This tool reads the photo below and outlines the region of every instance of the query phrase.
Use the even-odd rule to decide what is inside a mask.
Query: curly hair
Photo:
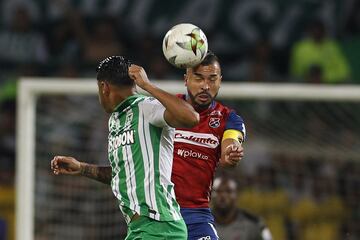
[[[134,84],[134,83],[130,77],[129,78],[128,70],[131,64],[132,64],[130,60],[127,59],[122,56],[111,56],[101,61],[98,66],[96,70],[97,72],[97,80],[100,81],[106,81],[112,84],[120,86],[125,86],[123,85],[130,86]]]

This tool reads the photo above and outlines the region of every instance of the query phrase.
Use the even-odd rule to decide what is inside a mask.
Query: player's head
[[[236,207],[237,197],[237,184],[235,180],[228,177],[216,177],[213,183],[212,202],[214,210],[218,212],[226,213],[232,210],[238,208]]]
[[[217,95],[219,90],[222,78],[221,71],[221,67],[218,58],[213,52],[209,51],[204,59],[201,64],[193,68],[188,68],[184,76],[185,82],[187,89],[188,94],[193,105],[197,108],[204,109],[208,107]]]
[[[99,100],[106,112],[112,112],[113,110],[111,99],[116,92],[120,89],[130,89],[134,87],[134,83],[131,79],[128,74],[128,70],[131,64],[131,62],[127,59],[122,56],[112,56],[105,59],[100,62],[97,68],[97,75],[99,95]]]

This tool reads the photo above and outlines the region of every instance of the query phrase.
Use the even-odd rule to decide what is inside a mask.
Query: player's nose
[[[203,85],[202,85],[201,89],[204,90],[208,91],[210,88],[209,83],[208,85],[208,81],[203,81]]]

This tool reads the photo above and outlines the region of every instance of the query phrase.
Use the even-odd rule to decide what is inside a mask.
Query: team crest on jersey
[[[131,123],[133,119],[133,113],[132,109],[129,109],[126,113],[126,118],[124,127],[127,128],[131,126]]]
[[[118,131],[120,128],[121,127],[120,122],[118,118],[119,118],[119,114],[118,112],[114,112],[111,116],[109,120],[109,129],[112,131]]]
[[[219,118],[214,117],[210,118],[209,122],[209,126],[212,128],[218,128],[220,125],[220,118]]]

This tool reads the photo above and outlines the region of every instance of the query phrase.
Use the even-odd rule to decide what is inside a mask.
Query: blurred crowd
[[[304,158],[285,155],[274,155],[268,164],[258,167],[255,172],[251,174],[243,173],[241,177],[236,176],[240,184],[239,188],[238,207],[245,209],[262,217],[270,229],[274,239],[300,239],[304,240],[327,239],[358,239],[360,235],[360,210],[359,206],[360,194],[359,188],[360,164],[341,161],[324,162],[324,159],[316,158]]]
[[[172,22],[179,23],[182,19],[171,21],[160,30],[151,30],[157,27],[150,25],[148,30],[132,17],[128,17],[124,11],[136,12],[137,8],[126,6],[116,12],[119,3],[109,0],[104,2],[109,9],[113,4],[114,10],[100,11],[96,14],[96,6],[91,6],[100,1],[93,0],[88,5],[80,1],[64,0],[48,1],[34,0],[29,1],[19,0],[0,0],[2,16],[0,20],[0,53],[1,71],[0,82],[27,75],[72,77],[93,76],[94,67],[104,57],[117,54],[127,55],[136,62],[144,66],[152,78],[161,79],[181,76],[178,71],[165,62],[161,52],[162,38],[167,30],[172,26]],[[329,21],[319,13],[307,18],[299,18],[300,23],[292,24],[297,30],[289,30],[296,38],[281,38],[281,44],[274,40],[272,35],[261,30],[251,33],[255,36],[250,37],[243,33],[244,37],[248,42],[242,41],[240,33],[233,37],[236,41],[234,45],[221,46],[218,34],[220,28],[207,26],[205,22],[198,22],[208,36],[210,49],[219,55],[222,62],[226,80],[266,82],[272,81],[281,82],[295,81],[300,82],[335,83],[359,82],[359,70],[355,67],[358,54],[360,25],[358,17],[359,3],[351,0],[343,1],[332,0],[332,4],[342,4],[339,8],[328,14],[335,18]],[[254,28],[258,20],[263,19],[255,14],[252,20]],[[327,10],[325,6],[316,6],[319,12]],[[146,21],[146,16],[140,12],[141,21]],[[258,11],[269,6],[259,4]],[[171,7],[164,3],[163,12]],[[237,26],[226,26],[235,32]],[[223,2],[224,8],[232,8]],[[225,22],[223,27],[234,23]],[[131,4],[120,0],[123,4]],[[285,20],[282,24],[289,24]],[[239,22],[239,29],[243,23]],[[278,4],[276,0],[272,4]],[[147,13],[150,19],[151,14]],[[222,41],[227,44],[227,40]]]
[[[265,106],[267,110],[261,111],[265,103],[241,100],[235,104],[227,103],[241,113],[246,120],[248,136],[244,146],[246,155],[235,170],[218,169],[218,175],[231,177],[237,180],[239,193],[237,200],[237,206],[263,218],[270,230],[274,239],[300,239],[304,240],[327,239],[346,239],[351,240],[360,238],[360,170],[359,153],[360,146],[359,129],[356,122],[360,121],[360,107],[358,103],[310,102],[306,103],[267,101]]]
[[[242,82],[294,82],[336,84],[360,84],[360,69],[357,64],[360,54],[360,1],[353,0],[305,1],[288,1],[294,5],[283,15],[279,14],[272,18],[275,22],[283,18],[287,20],[276,26],[267,26],[272,32],[260,31],[254,34],[258,22],[266,22],[267,17],[274,15],[274,6],[281,10],[279,1],[241,1],[237,3],[209,1],[207,6],[231,10],[231,17],[238,16],[238,21],[229,22],[213,21],[212,9],[205,11],[203,19],[174,15],[174,20],[166,22],[175,7],[163,0],[159,6],[151,1],[95,1],[57,0],[53,1],[33,0],[0,0],[0,189],[0,240],[7,228],[13,228],[14,208],[16,82],[20,76],[69,77],[94,77],[95,67],[99,61],[110,55],[125,55],[144,67],[152,79],[181,79],[183,73],[166,62],[162,54],[162,37],[172,25],[182,22],[191,22],[202,28],[208,36],[209,46],[220,57],[225,81]],[[256,168],[251,174],[243,172],[239,182],[240,190],[239,205],[264,217],[273,233],[275,239],[355,239],[359,237],[360,163],[334,161],[329,165],[320,164],[321,159],[300,159],[296,161],[280,155],[273,156],[268,166]],[[299,6],[312,3],[316,12],[298,24],[293,24],[294,30],[288,27],[300,13]],[[198,0],[193,10],[188,3],[183,11],[194,13],[204,1]],[[165,17],[153,22],[151,13],[144,13],[145,9]],[[243,20],[245,10],[254,14]],[[295,37],[286,38],[274,31]],[[346,236],[347,232],[357,233],[357,236]],[[206,26],[206,20],[214,27]],[[143,27],[151,22],[151,28]],[[227,29],[227,34],[218,34]],[[243,38],[249,40],[245,44]]]

